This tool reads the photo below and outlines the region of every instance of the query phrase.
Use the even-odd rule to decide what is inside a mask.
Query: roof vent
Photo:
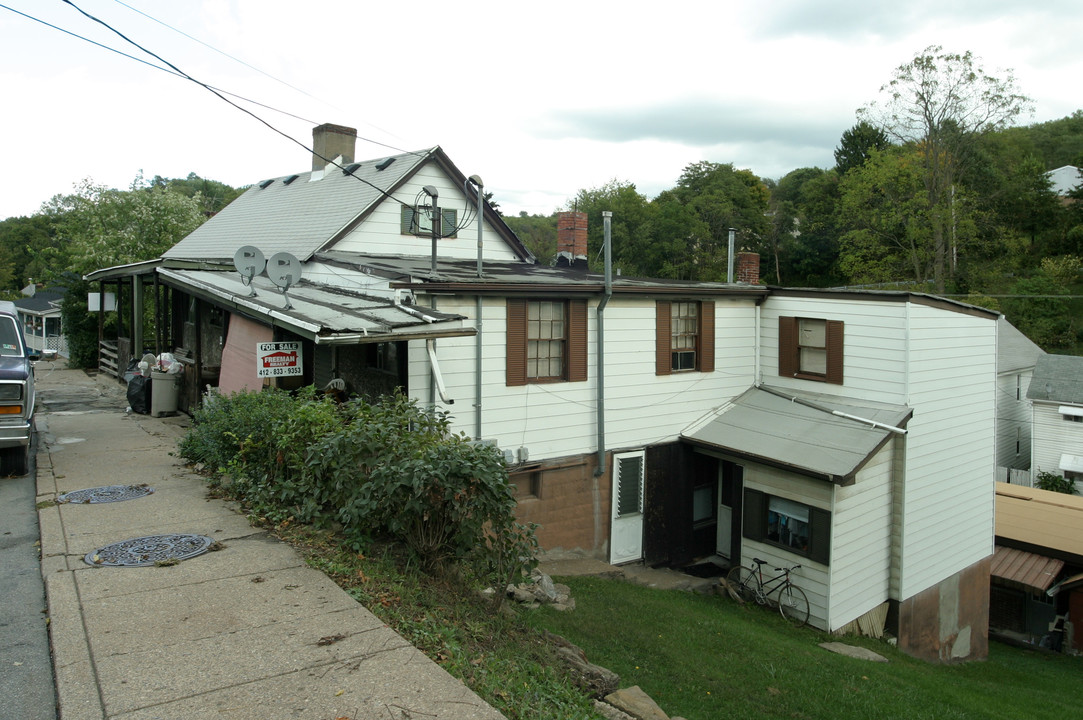
[[[356,170],[361,167],[361,163],[352,163],[343,168],[343,175],[353,175]]]
[[[395,157],[389,157],[376,164],[375,167],[377,171],[381,171],[385,169],[391,165],[395,161]]]
[[[289,185],[300,176],[297,174],[293,174],[283,180],[283,185]]]
[[[263,181],[259,183],[258,187],[261,189],[265,189],[273,183],[273,179],[269,179]]]

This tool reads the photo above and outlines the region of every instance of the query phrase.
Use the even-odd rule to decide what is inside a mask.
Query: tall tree
[[[43,206],[43,213],[50,217],[64,245],[60,252],[66,261],[59,265],[83,273],[102,268],[157,258],[166,250],[202,223],[206,218],[201,208],[199,195],[189,197],[164,187],[147,187],[139,175],[127,191],[115,190],[86,179],[77,186],[77,193],[65,196],[56,196]]]
[[[1030,99],[1016,92],[1014,78],[1010,71],[1003,80],[986,74],[969,51],[963,54],[945,53],[940,46],[930,46],[912,60],[896,69],[894,77],[879,90],[885,97],[883,104],[873,102],[858,111],[859,118],[879,127],[898,142],[915,144],[921,156],[925,212],[933,243],[933,278],[937,292],[943,292],[953,268],[954,248],[950,247],[952,200],[957,177],[967,165],[975,137],[984,133],[1005,128],[1030,107]]]
[[[865,121],[861,121],[841,135],[840,145],[834,151],[837,172],[842,175],[854,168],[859,167],[869,158],[872,151],[885,149],[891,144],[887,134],[884,130]]]

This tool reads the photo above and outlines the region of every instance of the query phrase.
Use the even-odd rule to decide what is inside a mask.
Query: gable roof
[[[278,252],[290,252],[304,262],[319,250],[328,248],[355,226],[428,163],[435,163],[461,187],[467,180],[438,146],[431,149],[344,165],[344,170],[331,164],[324,170],[298,173],[262,181],[251,187],[221,211],[164,253],[166,261],[188,260],[229,263],[242,245],[257,245],[267,258]],[[486,204],[486,219],[522,259],[532,261],[533,257],[498,215]]]
[[[1027,393],[1027,398],[1031,400],[1083,404],[1083,357],[1075,356],[1047,354],[1038,359]]]
[[[1051,184],[1051,188],[1058,196],[1067,196],[1070,192],[1083,183],[1083,174],[1078,167],[1067,165],[1045,173]]]
[[[1005,317],[1001,316],[998,322],[997,349],[997,373],[1010,373],[1034,367],[1040,357],[1046,354],[1043,350],[1010,323]]]
[[[754,387],[724,406],[720,412],[705,423],[700,422],[682,432],[682,437],[692,443],[725,451],[746,459],[844,485],[852,483],[857,473],[888,440],[896,428],[906,424],[913,411],[909,407],[878,404],[823,395],[803,394],[760,386]]]

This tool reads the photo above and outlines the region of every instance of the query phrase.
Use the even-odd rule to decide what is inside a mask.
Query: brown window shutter
[[[587,302],[583,300],[572,300],[568,302],[567,359],[567,381],[587,381]]]
[[[715,320],[714,313],[716,304],[712,301],[702,301],[699,306],[699,331],[698,370],[702,372],[713,372],[715,356]]]
[[[671,303],[667,301],[656,301],[656,375],[667,375],[672,373],[671,330]]]
[[[778,355],[779,375],[785,377],[795,377],[798,368],[797,333],[797,318],[779,316],[779,338]]]
[[[826,339],[827,361],[826,382],[836,384],[843,384],[844,355],[844,323],[840,321],[830,321],[826,322]]]
[[[518,386],[526,384],[526,351],[527,347],[526,336],[527,327],[526,318],[527,301],[523,299],[509,299],[506,303],[506,386]]]

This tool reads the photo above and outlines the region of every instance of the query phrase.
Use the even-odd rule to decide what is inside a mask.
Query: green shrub
[[[1045,490],[1067,494],[1078,494],[1078,491],[1073,480],[1064,477],[1058,474],[1047,471],[1039,471],[1034,482],[1035,487]]]
[[[309,388],[294,395],[279,391],[212,396],[194,415],[192,427],[180,443],[180,453],[188,460],[205,463],[215,474],[229,474],[228,492],[246,504],[253,514],[278,522],[289,518],[321,528],[339,527],[348,544],[359,550],[373,534],[386,533],[407,545],[428,569],[437,569],[449,564],[469,568],[479,580],[500,586],[533,567],[538,550],[533,528],[514,521],[515,502],[502,457],[496,448],[474,443],[464,436],[451,434],[447,413],[426,411],[402,395],[385,396],[375,403],[353,400],[340,407]]]

